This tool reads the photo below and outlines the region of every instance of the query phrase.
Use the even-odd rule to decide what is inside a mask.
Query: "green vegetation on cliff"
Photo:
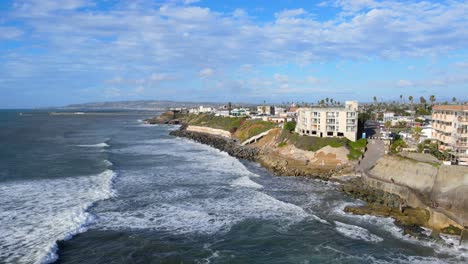
[[[280,136],[279,142],[283,142],[287,141],[295,146],[300,149],[311,151],[316,151],[326,146],[331,146],[336,148],[339,147],[346,146],[348,140],[345,138],[331,138],[326,137],[320,138],[321,137],[300,136],[299,134],[291,132],[287,130],[283,130]]]
[[[245,117],[227,117],[217,116],[210,114],[189,114],[181,118],[189,125],[210,127],[211,128],[220,129],[231,132],[234,137],[242,141],[266,131],[276,126],[274,123],[260,120],[256,120],[248,119]]]
[[[197,126],[203,126],[212,128],[225,130],[233,133],[240,127],[242,123],[246,118],[244,117],[227,117],[217,116],[210,114],[189,114],[182,117],[182,118],[187,124]]]
[[[288,131],[293,132],[295,130],[296,126],[296,122],[294,121],[288,121],[290,122],[286,122],[283,127],[283,129]]]
[[[355,142],[349,141],[347,145],[350,152],[350,154],[348,154],[348,159],[353,160],[358,160],[363,154],[365,150],[367,144],[367,140],[365,139],[360,139]]]
[[[238,127],[234,135],[237,138],[241,141],[243,141],[249,139],[249,138],[269,130],[275,127],[275,123],[259,120],[246,120],[241,123],[240,127]]]
[[[292,144],[296,147],[303,150],[313,151],[317,151],[323,147],[330,146],[334,148],[345,147],[351,152],[347,157],[351,160],[355,160],[359,159],[362,155],[364,151],[367,144],[366,139],[360,139],[355,142],[353,142],[345,138],[327,137],[318,137],[302,136],[296,133],[292,132],[285,128],[280,135],[279,142],[284,143],[288,142]]]

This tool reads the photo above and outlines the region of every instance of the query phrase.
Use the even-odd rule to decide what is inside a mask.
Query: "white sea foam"
[[[162,204],[157,202],[141,209],[124,210],[105,210],[97,214],[99,218],[94,227],[105,229],[152,229],[179,234],[195,233],[210,234],[229,231],[232,226],[241,221],[254,218],[280,221],[286,225],[290,223],[296,223],[309,215],[301,208],[295,205],[280,201],[266,194],[257,191],[246,189],[247,191],[237,190],[232,195],[222,198],[188,199],[177,203],[166,203]]]
[[[312,214],[311,217],[315,220],[324,224],[330,224],[329,222],[321,218],[316,215]]]
[[[356,205],[358,204],[347,203],[343,203],[334,210],[335,213],[362,224],[371,224],[389,233],[394,237],[413,244],[422,245],[434,249],[436,253],[443,254],[448,254],[452,257],[447,260],[456,262],[463,261],[461,262],[468,260],[468,247],[460,245],[457,240],[458,236],[441,235],[442,241],[435,241],[431,239],[419,239],[409,235],[405,235],[402,229],[394,224],[394,219],[387,217],[382,217],[367,215],[358,215],[348,214],[343,211],[344,207],[351,205]],[[414,257],[412,260],[405,257],[401,258],[416,263],[438,263],[441,261],[437,259],[430,259]],[[426,235],[430,234],[430,230],[424,230]]]
[[[352,239],[359,240],[364,240],[364,241],[377,243],[383,241],[383,238],[373,234],[368,230],[364,228],[358,226],[346,224],[341,222],[335,221],[336,226],[335,228],[338,232],[347,237]]]
[[[1,247],[0,254],[0,262],[13,263],[49,263],[55,261],[57,257],[55,252],[57,248],[56,241],[68,239],[75,234],[85,231],[89,222],[93,220],[92,215],[86,212],[87,208],[97,201],[111,197],[113,193],[111,188],[114,172],[109,169],[99,175],[52,179],[3,183],[0,187],[0,243]]]
[[[109,145],[107,143],[103,142],[104,143],[92,144],[87,144],[77,145],[75,146],[82,147],[89,147],[100,148],[109,147]]]
[[[108,160],[104,160],[103,163],[108,167],[114,166],[113,165],[113,163]]]
[[[235,180],[231,183],[231,186],[238,187],[244,187],[256,189],[260,189],[264,187],[263,186],[253,181],[248,177],[247,176],[243,176]]]

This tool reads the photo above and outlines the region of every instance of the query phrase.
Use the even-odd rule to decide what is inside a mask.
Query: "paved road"
[[[360,163],[357,168],[359,172],[360,171],[366,172],[372,168],[376,163],[379,159],[385,155],[385,146],[383,141],[381,140],[373,139],[369,139],[369,141],[367,145],[367,150],[364,155],[364,157],[360,162]]]

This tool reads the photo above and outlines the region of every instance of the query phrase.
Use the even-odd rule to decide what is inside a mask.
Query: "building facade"
[[[346,101],[344,107],[325,107],[299,108],[297,111],[297,123],[295,131],[301,135],[320,137],[345,137],[352,141],[357,141],[358,121],[358,101]]]
[[[433,107],[432,120],[432,129],[433,127],[432,137],[440,142],[439,149],[442,151],[448,150],[451,157],[451,161],[456,164],[463,165],[468,165],[468,105],[438,105]]]

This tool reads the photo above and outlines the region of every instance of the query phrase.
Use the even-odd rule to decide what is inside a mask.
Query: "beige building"
[[[446,150],[450,151],[452,161],[460,165],[468,165],[468,105],[438,105],[433,107],[432,119],[433,139],[439,140],[440,144],[439,149],[443,151]]]
[[[297,119],[296,132],[302,135],[321,137],[345,137],[352,141],[356,141],[357,137],[358,123],[358,101],[346,101],[344,107],[325,107],[299,108],[297,111]]]

